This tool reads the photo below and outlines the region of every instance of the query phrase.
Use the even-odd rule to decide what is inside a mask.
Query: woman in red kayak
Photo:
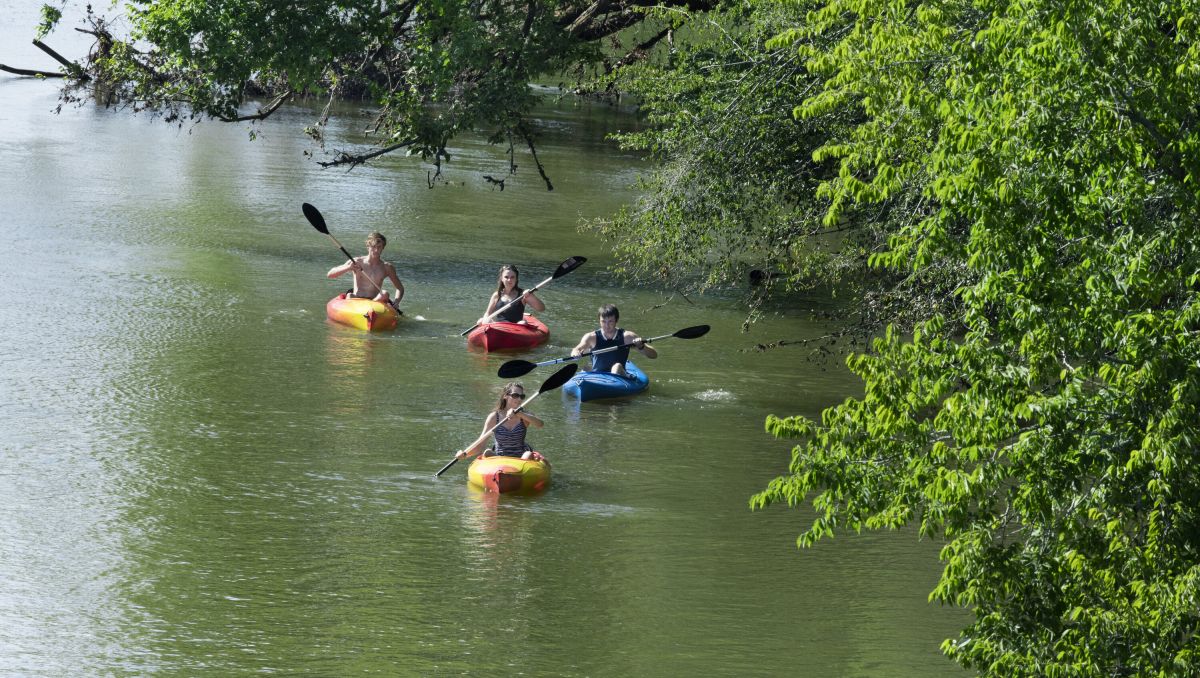
[[[532,292],[525,292],[519,286],[519,272],[515,266],[509,264],[501,267],[499,273],[497,289],[491,296],[485,313],[478,322],[482,324],[489,322],[508,322],[519,323],[524,322],[524,316],[527,306],[539,313],[545,310],[545,304]],[[494,318],[490,318],[491,315],[513,301],[517,301]]]
[[[483,456],[507,456],[540,461],[543,457],[525,442],[525,435],[528,427],[543,428],[544,422],[535,416],[523,410],[518,411],[524,401],[525,393],[523,385],[512,381],[504,387],[498,405],[485,419],[483,430],[479,438],[467,448],[456,452],[455,459],[461,459],[478,454],[483,450]],[[493,434],[494,444],[493,448],[483,449],[489,430]]]

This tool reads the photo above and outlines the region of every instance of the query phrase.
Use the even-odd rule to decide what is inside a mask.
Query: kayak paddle
[[[550,365],[577,360],[584,357],[619,350],[623,346],[614,346],[607,348],[585,352],[577,356],[570,356],[542,362],[534,363],[520,359],[507,361],[498,369],[498,376],[502,378],[513,378],[525,375],[537,367]],[[682,329],[674,333],[645,339],[644,342],[648,344],[654,341],[671,337],[685,339],[692,339],[700,337],[708,333],[710,329],[710,325],[699,325]],[[633,344],[624,344],[628,346]]]
[[[317,208],[309,203],[305,202],[302,206],[303,213],[311,225],[318,231],[328,236],[348,259],[353,260],[354,258],[329,231],[324,220],[323,216]],[[379,292],[384,292],[382,286],[364,272],[364,277],[374,285],[375,289]],[[404,314],[396,304],[396,302],[389,297],[388,303],[399,313]]]
[[[587,261],[586,257],[574,256],[563,261],[556,269],[551,276],[547,278],[537,285],[525,292],[529,293],[534,292],[552,281],[565,275],[574,270]],[[507,304],[486,317],[485,321],[490,322],[496,317],[518,302],[520,298],[513,300]],[[464,337],[481,324],[477,323],[459,334]]]
[[[524,402],[521,407],[515,408],[518,412],[523,410],[537,397],[542,394],[558,388],[570,380],[577,370],[577,365],[569,365],[556,372],[543,382],[537,391]],[[481,435],[468,449],[487,437],[501,424],[509,418],[505,417]],[[459,460],[457,456],[435,473],[435,477],[439,477]]]

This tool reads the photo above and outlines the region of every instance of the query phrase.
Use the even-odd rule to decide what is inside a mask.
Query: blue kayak
[[[562,387],[565,393],[582,401],[612,398],[628,397],[640,393],[648,388],[649,379],[632,361],[626,361],[625,366],[628,378],[605,372],[579,371]]]

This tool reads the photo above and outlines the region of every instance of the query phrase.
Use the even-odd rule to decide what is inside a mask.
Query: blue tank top
[[[526,426],[522,420],[518,419],[516,424],[511,428],[506,428],[502,425],[498,426],[493,430],[494,442],[494,448],[493,453],[499,456],[522,456],[527,449],[525,442]],[[497,417],[503,417],[501,413],[497,413]]]
[[[511,322],[515,323],[523,320],[525,305],[523,301],[518,301],[500,315],[497,315],[493,320],[497,322]],[[503,301],[503,296],[498,296],[497,301],[498,308],[503,306],[509,302]],[[523,292],[519,287],[515,290],[518,300]]]
[[[614,351],[592,356],[592,371],[609,372],[614,365],[619,364],[624,365],[628,358],[629,352],[629,347],[624,345],[624,329],[618,328],[613,339],[605,339],[601,330],[595,330],[595,351],[616,346],[622,347]]]

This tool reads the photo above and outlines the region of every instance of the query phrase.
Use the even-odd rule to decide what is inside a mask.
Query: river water
[[[820,336],[803,299],[775,308],[746,334],[736,291],[686,299],[667,290],[625,286],[605,272],[612,259],[601,242],[576,229],[580,219],[608,214],[634,195],[631,185],[647,164],[604,141],[605,133],[638,124],[629,111],[565,100],[548,104],[542,114],[540,155],[557,189],[547,193],[528,158],[500,192],[479,177],[505,172],[504,150],[474,138],[457,141],[444,183],[429,189],[421,162],[395,154],[349,172],[316,166],[299,131],[317,112],[303,105],[286,107],[251,136],[246,125],[171,126],[123,111],[86,106],[56,114],[56,83],[0,75],[0,209],[5,225],[0,262],[0,478],[0,675],[544,675],[905,676],[960,675],[937,648],[967,617],[926,601],[939,573],[938,547],[907,532],[843,536],[802,552],[793,541],[812,516],[805,508],[749,512],[747,498],[786,468],[790,447],[762,430],[766,415],[814,414],[860,388],[842,367],[808,361],[801,346],[755,353],[755,343]],[[437,480],[432,474],[476,435],[502,384],[494,371],[512,356],[471,353],[458,335],[480,315],[501,263],[516,262],[530,286],[570,255],[588,256],[588,264],[543,289],[550,343],[520,357],[544,359],[566,355],[606,301],[621,306],[622,324],[648,337],[707,322],[714,329],[702,339],[661,341],[649,393],[630,401],[578,404],[553,391],[530,406],[547,424],[530,438],[554,463],[555,481],[541,497],[494,497],[469,490],[462,463]],[[334,236],[355,253],[369,230],[383,231],[408,291],[402,325],[392,334],[369,335],[326,322],[323,303],[345,285],[323,277],[343,257],[300,213],[302,201],[320,207]],[[29,45],[36,3],[0,2],[0,64],[51,70],[54,65]],[[358,148],[370,111],[348,104],[328,132],[330,148]],[[81,44],[61,29],[47,41],[76,57]],[[553,370],[545,367],[521,379],[531,393]]]

